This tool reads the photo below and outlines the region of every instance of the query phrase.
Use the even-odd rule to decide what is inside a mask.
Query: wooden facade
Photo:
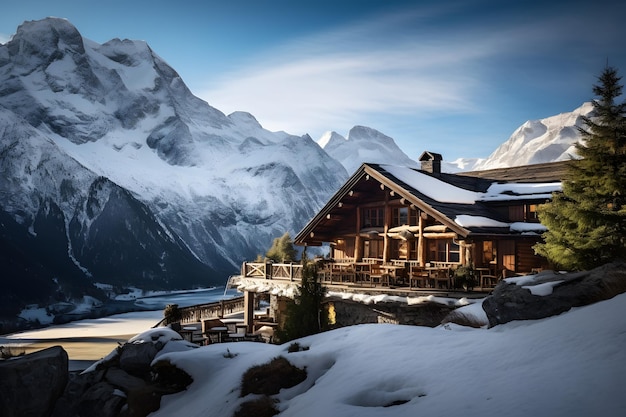
[[[426,152],[421,156],[422,169],[364,163],[294,239],[296,244],[305,246],[330,245],[330,257],[336,261],[400,263],[423,268],[433,264],[443,264],[453,267],[464,265],[474,268],[489,276],[498,277],[509,274],[530,272],[547,266],[545,259],[534,254],[533,245],[539,241],[544,228],[537,219],[537,206],[551,198],[552,192],[559,191],[565,168],[565,163],[545,164],[475,173],[455,174],[440,173],[441,155]],[[541,173],[533,177],[533,169]]]

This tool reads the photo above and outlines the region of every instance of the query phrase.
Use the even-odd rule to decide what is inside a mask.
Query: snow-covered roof
[[[561,191],[561,181],[549,179],[542,175],[543,182],[505,180],[478,176],[443,173],[431,173],[411,167],[382,164],[363,164],[318,214],[296,237],[296,242],[302,242],[315,229],[315,225],[325,221],[332,211],[342,206],[343,201],[361,184],[373,177],[380,185],[393,191],[397,197],[403,198],[457,233],[464,236],[475,233],[520,234],[540,234],[547,229],[539,223],[511,222],[503,216],[501,206],[540,203],[551,199],[553,193]],[[372,188],[370,192],[375,192],[377,188]]]

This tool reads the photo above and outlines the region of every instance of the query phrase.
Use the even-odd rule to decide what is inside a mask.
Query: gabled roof
[[[472,234],[488,233],[507,234],[513,233],[510,226],[493,207],[514,201],[544,201],[551,198],[551,193],[560,190],[560,180],[544,183],[524,183],[500,181],[468,175],[444,174],[434,174],[413,168],[389,165],[365,163],[353,174],[320,211],[298,234],[293,241],[298,244],[323,242],[338,231],[342,217],[346,218],[346,211],[353,210],[357,204],[362,205],[368,201],[382,201],[386,198],[385,193],[393,194],[393,198],[402,200],[403,204],[412,205],[429,215],[461,236],[466,237]]]

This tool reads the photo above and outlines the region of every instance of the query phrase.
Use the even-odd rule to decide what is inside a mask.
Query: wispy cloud
[[[321,134],[324,129],[347,129],[353,125],[366,123],[368,114],[392,114],[469,111],[474,105],[471,92],[479,83],[466,69],[487,52],[483,47],[435,41],[426,37],[394,40],[385,35],[385,27],[380,20],[292,42],[268,55],[255,57],[243,70],[213,80],[212,86],[198,94],[214,106],[224,111],[245,110],[254,114],[266,128],[300,134],[304,133]]]
[[[537,71],[541,63],[538,54],[557,48],[567,47],[569,41],[583,37],[580,31],[566,30],[576,18],[566,14],[513,16],[509,19],[490,16],[474,16],[475,20],[469,23],[461,11],[448,8],[440,8],[405,10],[302,39],[291,40],[273,51],[263,51],[242,66],[241,70],[214,79],[198,95],[225,112],[243,110],[253,113],[265,127],[271,130],[284,130],[296,134],[310,133],[316,140],[325,130],[333,129],[343,133],[356,124],[367,124],[373,117],[393,123],[393,117],[412,114],[425,119],[434,114],[478,114],[487,106],[495,106],[484,99],[499,88],[490,77],[494,72],[493,66],[498,65],[498,71],[504,75],[509,67],[515,76],[526,76],[525,71]]]

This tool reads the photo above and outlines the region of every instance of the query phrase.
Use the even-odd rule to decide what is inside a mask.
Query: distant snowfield
[[[163,310],[157,311],[148,311],[120,314],[102,318],[81,320],[61,325],[52,326],[47,328],[21,332],[5,336],[7,339],[16,340],[45,340],[50,339],[107,337],[123,335],[135,335],[151,328],[163,319]]]

